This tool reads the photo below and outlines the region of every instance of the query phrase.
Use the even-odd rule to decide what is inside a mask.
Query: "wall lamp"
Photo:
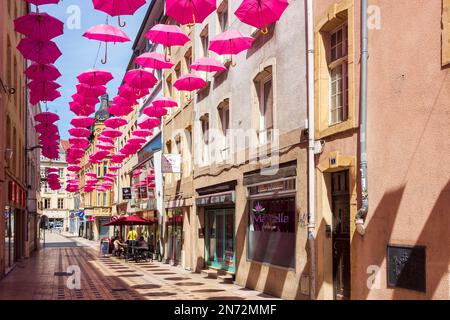
[[[4,84],[3,80],[0,77],[0,83],[2,88],[4,92],[9,94],[12,95],[16,93],[16,89],[12,87],[7,86],[9,85]]]

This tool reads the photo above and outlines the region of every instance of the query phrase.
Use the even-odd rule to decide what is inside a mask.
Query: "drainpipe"
[[[308,65],[307,74],[308,96],[308,137],[309,141],[308,150],[308,188],[309,194],[308,201],[309,205],[308,222],[308,239],[310,246],[310,300],[316,300],[315,292],[316,286],[315,275],[316,271],[315,250],[315,149],[314,151],[315,141],[314,137],[315,131],[315,126],[314,121],[315,117],[314,100],[314,37],[313,14],[313,0],[307,0],[307,61]]]
[[[361,97],[360,143],[360,156],[361,192],[362,206],[357,212],[355,221],[357,232],[363,236],[365,233],[365,228],[364,224],[369,205],[368,200],[367,162],[366,139],[367,117],[367,72],[368,50],[368,38],[367,15],[367,0],[361,0],[361,84],[360,93]]]

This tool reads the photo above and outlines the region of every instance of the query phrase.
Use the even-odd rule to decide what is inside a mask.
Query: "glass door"
[[[206,223],[207,227],[206,234],[206,260],[208,264],[214,267],[233,272],[235,272],[235,250],[234,227],[234,209],[208,209],[206,212]]]

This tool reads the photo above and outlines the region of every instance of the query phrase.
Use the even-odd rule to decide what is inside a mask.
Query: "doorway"
[[[332,218],[332,227],[333,233],[332,237],[333,263],[333,274],[334,300],[346,300],[350,299],[350,212],[349,171],[342,171],[331,174]]]
[[[230,208],[228,209],[210,209],[206,210],[206,236],[205,247],[207,264],[214,267],[234,273],[235,271],[235,248],[234,223],[235,225],[234,209]]]

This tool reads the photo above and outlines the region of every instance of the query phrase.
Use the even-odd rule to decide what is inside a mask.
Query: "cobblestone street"
[[[0,281],[0,300],[8,299],[17,300],[28,299],[39,300],[126,300],[163,299],[216,300],[231,299],[235,300],[256,299],[272,299],[272,297],[259,292],[247,289],[231,284],[220,283],[218,279],[207,279],[200,275],[182,269],[158,262],[139,263],[129,262],[110,257],[99,257],[97,243],[77,238],[70,238],[57,234],[48,234],[45,248],[34,254],[30,259],[20,262],[12,272]],[[75,265],[81,269],[81,289],[69,289],[66,284],[69,277],[65,274],[68,267]]]

